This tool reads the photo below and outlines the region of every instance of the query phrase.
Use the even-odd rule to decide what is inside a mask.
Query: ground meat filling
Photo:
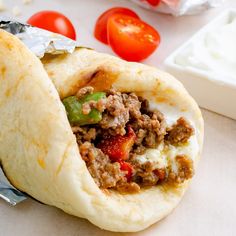
[[[117,162],[112,163],[107,155],[104,155],[101,150],[97,148],[92,144],[89,142],[84,142],[84,143],[80,145],[80,152],[83,159],[86,163],[88,169],[91,175],[94,179],[97,185],[101,188],[105,189],[112,188],[116,187],[117,183],[126,181],[124,172],[120,170],[120,164]]]
[[[134,166],[135,172],[132,180],[140,185],[145,186],[151,186],[155,185],[160,181],[164,180],[166,174],[164,170],[160,169],[156,169],[152,163],[148,161],[149,162],[147,162],[143,164],[137,163],[139,162],[134,163]]]
[[[173,182],[179,183],[183,183],[186,179],[189,179],[193,177],[194,173],[193,161],[186,156],[184,155],[178,155],[175,157],[178,167],[178,174],[174,173],[176,172],[171,171],[169,172],[168,181]]]
[[[191,178],[193,174],[193,162],[186,156],[182,155],[176,156],[176,162],[178,166],[178,174],[167,168],[156,168],[154,164],[148,161],[142,164],[137,161],[137,155],[144,154],[147,148],[156,148],[162,143],[166,145],[178,145],[186,143],[194,132],[192,126],[182,117],[171,127],[167,127],[163,114],[159,111],[150,111],[148,101],[142,97],[138,97],[135,93],[121,93],[114,90],[106,91],[106,97],[97,101],[90,101],[82,104],[82,113],[85,115],[89,114],[94,108],[102,114],[101,120],[97,124],[81,125],[72,125],[72,130],[76,137],[81,155],[86,164],[88,169],[96,184],[102,189],[114,189],[122,193],[136,193],[144,186],[152,186],[167,181],[181,183],[185,180]],[[93,87],[84,87],[77,92],[76,97],[80,98],[86,95],[93,93]],[[99,147],[104,143],[110,143],[111,148],[106,153],[106,149]],[[117,159],[118,154],[123,155],[124,159]],[[119,146],[118,151],[113,151]],[[114,144],[114,140],[117,140],[117,144]],[[125,151],[128,155],[124,155]]]
[[[133,153],[139,154],[143,154],[145,152],[146,148],[156,148],[163,140],[166,133],[166,124],[163,116],[159,111],[156,111],[152,112],[147,112],[147,114],[141,114],[140,117],[131,120],[130,124],[136,133],[137,137],[135,144],[133,148]]]
[[[99,124],[101,128],[107,131],[112,135],[114,135],[118,134],[123,135],[126,133],[125,129],[126,125],[129,120],[129,109],[125,106],[121,93],[110,91],[108,96],[106,100],[105,111]]]
[[[176,124],[174,124],[171,128],[167,129],[166,141],[171,144],[176,146],[179,145],[186,143],[190,137],[194,134],[194,130],[187,120],[182,117],[178,119]]]
[[[76,94],[77,97],[80,98],[87,94],[92,94],[94,90],[94,88],[90,86],[86,86],[88,87],[84,87],[78,90],[78,92]]]

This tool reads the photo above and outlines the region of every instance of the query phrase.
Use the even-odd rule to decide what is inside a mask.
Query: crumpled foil
[[[54,33],[25,24],[15,21],[10,21],[0,20],[0,28],[5,30],[15,35],[33,52],[34,52],[37,57],[41,58],[43,57],[45,53],[54,54],[58,54],[71,53],[76,49],[74,48],[79,47],[78,42],[72,40],[68,38],[58,34]]]
[[[42,58],[45,53],[53,54],[57,54],[72,53],[76,47],[79,47],[78,42],[72,40],[68,38],[61,35],[57,34],[31,26],[30,25],[11,20],[4,19],[0,19],[0,28],[9,32],[13,34],[23,41],[24,43],[37,57]],[[21,192],[11,185],[5,176],[1,168],[0,169],[0,197],[10,204],[15,205],[20,202],[26,199],[26,195]]]
[[[197,14],[202,12],[212,7],[216,7],[222,4],[225,0],[161,0],[161,1],[157,6],[153,6],[149,4],[147,0],[130,0],[136,3],[145,8],[158,12],[166,13],[171,14],[176,16]]]
[[[25,195],[21,192],[12,186],[6,178],[1,168],[0,169],[0,197],[10,204],[14,206],[18,203],[21,202],[26,199],[26,195]]]

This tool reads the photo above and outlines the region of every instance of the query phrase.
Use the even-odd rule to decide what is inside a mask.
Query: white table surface
[[[225,235],[230,236],[236,235],[236,121],[224,117],[208,111],[203,110],[203,114],[205,122],[205,141],[203,153],[197,172],[193,181],[182,201],[174,212],[165,219],[146,230],[135,234],[129,234],[113,233],[101,230],[85,220],[70,216],[55,208],[41,204],[33,200],[29,199],[15,207],[11,207],[1,199],[0,202],[0,235],[21,235],[28,236],[55,235],[59,236],[63,235],[84,236],[90,235],[99,236],[128,235],[146,236],[153,235],[160,235],[164,236],[171,235],[181,236],[198,235],[214,235],[220,236]],[[153,13],[139,7],[128,1],[106,0],[34,0],[32,4],[27,5],[23,5],[21,0],[4,0],[8,10],[0,13],[0,16],[6,15],[13,16],[11,11],[14,6],[18,6],[22,13],[17,19],[25,20],[34,13],[40,10],[52,9],[60,11],[69,16],[77,30],[78,38],[81,45],[91,47],[103,52],[112,53],[111,49],[95,40],[93,36],[93,29],[95,21],[100,14],[107,9],[114,6],[125,6],[133,9],[146,21],[157,28],[162,36],[162,40],[160,48],[149,58],[144,63],[156,66],[161,67],[164,60],[171,52],[205,24],[227,7],[236,7],[236,0],[228,0],[222,7],[208,11],[200,15],[194,16],[188,16],[176,18],[171,16]],[[232,106],[235,106],[236,101],[232,101]]]

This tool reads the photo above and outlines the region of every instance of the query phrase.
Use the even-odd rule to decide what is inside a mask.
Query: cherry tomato
[[[108,19],[108,41],[110,45],[114,52],[122,58],[131,61],[140,61],[146,58],[155,51],[158,46],[160,42],[160,36],[158,32],[152,27],[146,23],[138,19],[132,17],[119,14],[115,14]]]
[[[76,33],[74,28],[71,22],[67,17],[60,13],[55,11],[40,11],[29,18],[27,22],[28,23],[33,26],[51,31],[52,32],[64,35],[65,36],[74,40],[76,39]]]
[[[127,172],[126,177],[128,182],[130,181],[132,176],[133,170],[133,169],[132,165],[126,162],[122,161],[118,162],[120,163],[120,169]]]
[[[115,7],[106,11],[97,19],[94,32],[94,36],[100,41],[106,44],[108,44],[107,37],[107,24],[109,17],[113,15],[113,14],[117,14],[117,13],[126,15],[131,16],[135,18],[139,19],[139,16],[133,11],[127,8],[119,7]]]
[[[155,6],[160,5],[158,4],[162,1],[160,0],[146,0],[150,5]]]

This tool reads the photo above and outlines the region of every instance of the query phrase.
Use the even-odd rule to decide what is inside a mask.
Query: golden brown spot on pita
[[[118,74],[110,71],[106,71],[106,70],[101,69],[97,71],[92,75],[92,76],[91,80],[88,82],[87,86],[91,86],[94,87],[95,91],[103,91],[111,89],[111,88],[113,84],[117,79],[118,78]]]
[[[55,75],[53,71],[49,71],[48,74],[50,78],[54,76]]]
[[[170,88],[166,88],[168,89],[165,89],[164,93],[170,95],[175,93],[176,92],[172,89]]]
[[[5,78],[6,68],[7,67],[3,66],[1,68],[1,73],[3,80]]]
[[[72,141],[68,143],[64,151],[63,155],[59,164],[56,171],[56,175],[58,175],[60,172],[64,163],[65,159],[67,158],[67,154],[68,150],[72,143]]]
[[[165,103],[171,106],[175,106],[176,105],[172,98],[175,93],[176,93],[173,89],[169,88],[163,89],[159,88],[161,87],[161,83],[159,82],[156,83],[158,84],[154,87],[157,88],[152,91],[152,95],[155,99],[155,102],[160,103]]]
[[[45,144],[41,141],[43,140],[36,141],[35,139],[31,138],[31,143],[38,147],[41,151],[44,151],[45,155],[45,157],[48,152],[48,146],[45,146],[48,144]]]
[[[106,70],[103,68],[98,68],[95,70],[91,70],[80,71],[71,78],[67,80],[75,80],[75,81],[66,92],[60,91],[60,98],[62,99],[68,96],[74,95],[79,89],[86,86],[93,86],[95,91],[102,91],[109,90],[117,79],[118,75],[117,73]],[[77,79],[71,79],[73,78],[79,78]]]
[[[43,170],[44,168],[45,170],[46,166],[44,159],[40,158],[37,159],[38,163]]]
[[[168,102],[168,99],[165,97],[157,97],[156,100],[157,103],[164,103]]]
[[[182,107],[181,112],[187,112],[187,108],[183,108]]]
[[[13,41],[11,42],[8,41],[6,44],[6,45],[9,50],[12,50],[14,47],[14,42]]]
[[[79,89],[85,86],[90,80],[91,82],[91,77],[92,77],[94,73],[94,69],[93,71],[89,70],[84,70],[86,71],[80,71],[72,76],[67,80],[74,81],[74,83],[70,85],[69,89],[64,92],[63,89],[64,88],[60,89],[59,94],[61,99],[66,98],[64,97],[70,96],[76,94]]]
[[[175,103],[170,101],[169,101],[168,97],[165,97],[159,96],[155,98],[155,102],[160,103],[165,103],[169,105],[170,106],[175,106]]]
[[[10,88],[6,90],[5,95],[7,97],[9,97],[11,93],[11,88]]]
[[[20,83],[24,78],[23,74],[22,76],[20,76],[18,80],[16,82],[14,86],[9,88],[5,91],[5,96],[8,97],[15,93],[18,88]]]

